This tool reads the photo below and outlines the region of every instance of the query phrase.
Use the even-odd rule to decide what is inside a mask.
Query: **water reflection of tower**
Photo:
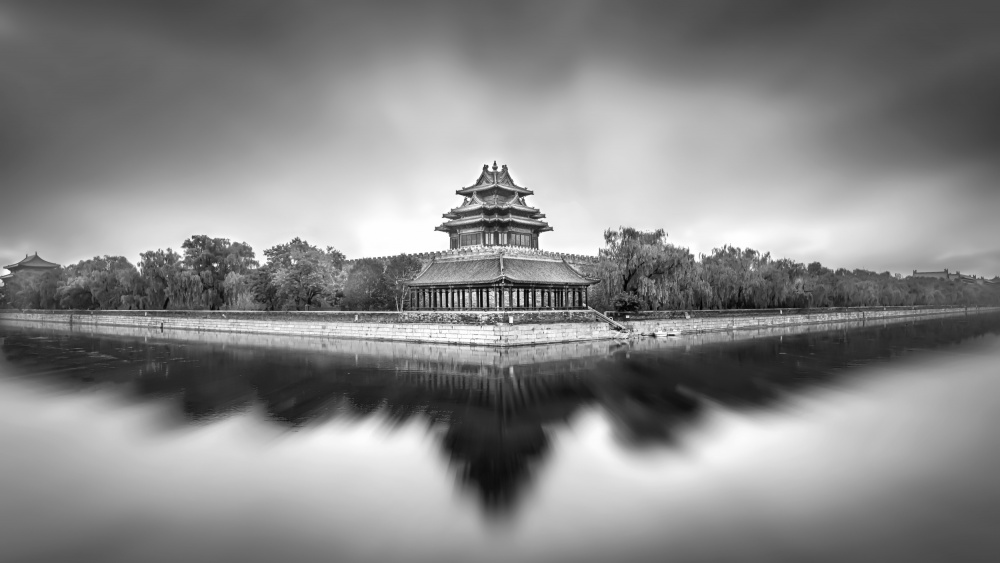
[[[469,376],[464,372],[468,367],[457,372],[445,373],[426,369],[404,375],[403,380],[421,386],[428,392],[438,397],[430,402],[436,408],[447,408],[447,426],[442,437],[442,445],[456,471],[461,485],[476,493],[488,512],[507,510],[516,502],[520,492],[531,479],[533,469],[542,461],[550,446],[547,427],[566,424],[573,413],[589,400],[590,394],[580,372],[563,366],[556,372],[545,373],[545,366],[519,366],[493,367],[488,375]]]

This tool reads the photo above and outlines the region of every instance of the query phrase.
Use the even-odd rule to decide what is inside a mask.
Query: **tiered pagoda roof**
[[[553,229],[543,219],[545,215],[525,202],[525,196],[533,195],[532,191],[516,184],[504,164],[499,171],[495,161],[491,169],[485,163],[479,177],[473,185],[457,190],[455,194],[464,196],[463,204],[442,215],[449,220],[438,226],[435,230],[451,233],[478,231],[504,232],[510,227],[536,235]]]
[[[492,169],[486,164],[474,185],[457,190],[456,194],[464,197],[462,204],[443,215],[447,221],[435,229],[449,234],[451,251],[436,255],[412,281],[408,282],[410,308],[439,310],[571,309],[587,308],[587,288],[599,281],[585,276],[562,257],[539,251],[538,234],[553,229],[544,221],[545,215],[525,202],[525,196],[533,195],[532,191],[515,183],[505,165],[499,169],[494,161]]]

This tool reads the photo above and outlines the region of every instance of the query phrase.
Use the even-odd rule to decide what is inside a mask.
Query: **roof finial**
[[[483,170],[484,172],[488,170],[488,164],[484,164],[483,166]]]
[[[494,171],[496,171],[498,167],[497,168],[497,163],[495,160],[492,167],[493,172]]]

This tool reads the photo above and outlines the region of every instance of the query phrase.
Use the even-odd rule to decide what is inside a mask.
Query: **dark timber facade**
[[[409,301],[411,308],[429,310],[583,309],[587,307],[587,288],[597,282],[584,276],[558,255],[539,250],[539,233],[552,230],[538,209],[528,206],[524,198],[534,193],[514,183],[505,164],[500,171],[494,161],[491,171],[486,164],[474,185],[455,191],[464,198],[463,204],[442,215],[449,220],[435,229],[449,234],[451,252],[433,259],[409,285]]]

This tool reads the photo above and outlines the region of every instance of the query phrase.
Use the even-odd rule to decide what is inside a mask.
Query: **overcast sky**
[[[123,255],[135,263],[141,251],[179,246],[194,233],[248,242],[257,252],[299,236],[318,246],[332,245],[351,258],[446,249],[447,235],[432,230],[461,199],[454,191],[475,181],[484,163],[507,164],[514,179],[537,193],[527,201],[542,210],[555,230],[540,237],[544,249],[595,255],[608,227],[665,228],[670,241],[699,253],[729,244],[829,266],[902,272],[948,268],[991,277],[1000,273],[1000,8],[997,2],[774,2],[728,1],[657,2],[337,3],[297,1],[65,1],[0,1],[0,264],[11,264],[31,252],[64,265],[97,255]]]

